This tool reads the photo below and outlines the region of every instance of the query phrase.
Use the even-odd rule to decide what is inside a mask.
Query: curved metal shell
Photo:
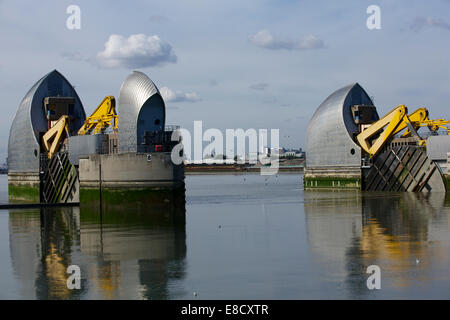
[[[125,79],[120,89],[118,106],[119,122],[118,126],[119,152],[123,153],[128,152],[137,152],[137,145],[142,144],[142,137],[145,131],[149,132],[154,131],[163,130],[165,125],[165,106],[164,101],[156,85],[142,72],[134,71]]]
[[[39,172],[40,135],[48,130],[48,124],[43,105],[44,98],[52,96],[69,97],[75,98],[75,104],[71,114],[73,118],[70,123],[69,128],[71,132],[76,131],[81,127],[85,120],[86,116],[82,103],[72,85],[65,79],[63,75],[56,70],[54,70],[43,77],[30,89],[21,102],[19,106],[11,126],[10,131],[8,147],[8,160],[9,172]]]
[[[352,167],[361,165],[361,149],[358,144],[353,141],[353,135],[358,129],[354,121],[351,110],[351,106],[356,104],[373,105],[373,102],[361,86],[357,83],[342,88],[331,94],[318,108],[314,114],[307,127],[306,143],[306,167],[313,167],[341,166]]]

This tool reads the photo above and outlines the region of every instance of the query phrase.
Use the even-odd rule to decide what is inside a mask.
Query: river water
[[[301,174],[281,174],[269,177],[256,174],[241,175],[198,175],[186,177],[186,206],[175,206],[163,201],[161,206],[145,207],[124,204],[121,208],[97,208],[87,207],[15,210],[0,210],[0,299],[404,299],[450,299],[450,198],[440,194],[382,193],[303,191]],[[78,265],[81,271],[81,289],[69,290],[66,284],[69,265]],[[369,275],[366,268],[376,264],[380,269],[381,289],[369,290],[366,283]],[[0,203],[7,203],[7,176],[0,175]]]

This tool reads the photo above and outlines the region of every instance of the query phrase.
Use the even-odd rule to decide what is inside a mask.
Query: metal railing
[[[137,153],[158,152],[171,152],[174,146],[178,144],[181,141],[179,140],[172,141],[172,137],[173,131],[166,130],[166,131],[145,132],[142,138],[142,143],[137,146]]]
[[[165,131],[168,132],[166,131],[172,132],[177,130],[181,128],[180,127],[179,125],[166,125],[164,129],[164,131]]]

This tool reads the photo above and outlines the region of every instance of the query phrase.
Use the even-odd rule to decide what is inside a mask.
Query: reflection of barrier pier
[[[304,205],[307,235],[311,250],[327,266],[325,277],[338,277],[341,293],[341,279],[345,279],[345,285],[350,293],[349,298],[355,299],[366,298],[377,294],[367,288],[366,283],[368,276],[366,272],[368,266],[375,264],[382,269],[382,287],[387,290],[400,289],[403,295],[406,286],[413,290],[422,290],[420,285],[433,280],[437,283],[448,278],[446,273],[443,274],[436,270],[446,270],[449,262],[448,246],[449,216],[446,211],[450,198],[443,193],[376,192],[309,190],[304,193]],[[438,289],[437,294],[443,294]]]
[[[10,249],[13,270],[22,283],[19,294],[24,299],[161,299],[178,298],[170,286],[171,282],[183,278],[185,271],[186,243],[186,228],[184,191],[173,196],[179,201],[170,201],[165,195],[153,196],[152,205],[136,202],[122,202],[118,204],[105,203],[101,206],[96,203],[81,203],[79,207],[30,209],[24,210],[16,209],[10,211],[9,218]],[[81,290],[69,290],[66,284],[67,278],[71,275],[66,272],[69,265],[78,265],[81,270]]]

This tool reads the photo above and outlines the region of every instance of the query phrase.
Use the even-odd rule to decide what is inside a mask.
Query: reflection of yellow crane
[[[86,120],[83,126],[78,130],[78,135],[84,135],[94,133],[92,134],[102,133],[111,125],[111,121],[114,121],[113,132],[116,133],[118,126],[118,116],[115,110],[115,98],[112,96],[106,96],[100,104],[94,111]]]
[[[54,153],[58,151],[60,147],[62,142],[66,136],[69,136],[69,131],[68,127],[69,121],[69,117],[66,115],[62,115],[59,119],[54,126],[49,129],[43,136],[43,142],[44,148],[48,153],[48,158],[52,157]]]
[[[65,263],[60,251],[54,243],[50,241],[49,245],[48,252],[44,257],[45,265],[46,266],[45,270],[48,283],[48,293],[50,299],[70,299],[73,293],[74,292],[67,287],[67,263]]]
[[[407,130],[400,136],[404,138],[414,135],[420,140],[419,145],[426,146],[426,140],[422,139],[417,133],[417,131],[420,127],[427,126],[432,132],[436,131],[440,128],[446,129],[450,135],[450,131],[445,125],[450,123],[450,122],[442,119],[436,120],[430,120],[428,117],[428,110],[425,108],[420,108],[408,115],[407,107],[403,105],[399,105],[379,120],[373,123],[359,134],[356,137],[359,144],[370,156],[371,158],[375,156],[390,139],[396,134],[405,129]]]

